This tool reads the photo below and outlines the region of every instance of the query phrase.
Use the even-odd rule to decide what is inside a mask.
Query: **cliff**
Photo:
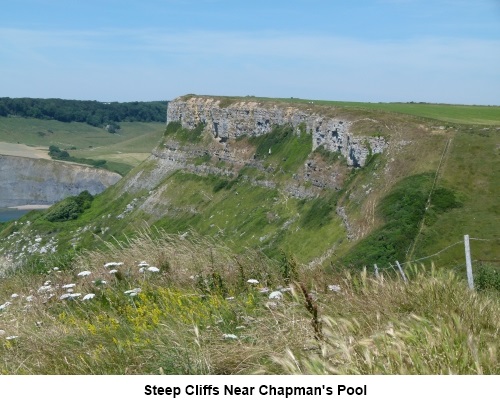
[[[387,145],[385,138],[375,136],[353,135],[351,129],[355,121],[342,117],[328,116],[312,110],[307,111],[297,107],[267,102],[247,101],[238,101],[225,105],[224,100],[208,97],[180,97],[168,103],[167,122],[180,122],[183,128],[192,129],[201,123],[205,125],[215,139],[222,143],[244,136],[260,136],[270,131],[276,125],[292,125],[297,131],[300,125],[305,126],[306,131],[312,135],[312,151],[322,145],[328,151],[339,152],[346,158],[349,165],[357,167],[364,166],[370,153],[381,153],[386,149]]]
[[[202,96],[183,96],[169,102],[167,113],[167,130],[163,142],[153,151],[146,167],[142,167],[129,176],[123,190],[131,193],[154,189],[171,173],[180,170],[200,175],[211,175],[233,177],[240,175],[255,185],[271,189],[279,188],[289,196],[300,198],[314,198],[324,189],[340,190],[350,168],[363,167],[370,155],[385,152],[389,146],[386,137],[374,135],[373,121],[362,114],[350,115],[331,107],[325,108],[304,104],[295,106],[280,102],[244,100]],[[288,154],[273,146],[269,147],[269,155],[279,153],[281,159],[267,159],[271,156],[256,155],[256,143],[250,140],[263,139],[277,126],[291,126],[296,136],[306,135],[308,142]],[[202,136],[195,141],[184,141],[168,131],[169,123],[180,123],[183,130],[192,131],[203,126]],[[335,164],[327,163],[313,152],[320,147],[344,160],[337,159]],[[285,160],[295,159],[292,153],[299,153],[303,159],[288,171],[281,166]],[[254,175],[248,176],[240,172],[245,168],[254,170]]]
[[[419,243],[426,244],[418,255],[432,254],[436,239],[456,215],[431,206],[424,210],[437,175],[439,180],[438,191],[454,204],[454,195],[464,195],[463,176],[456,176],[465,161],[474,161],[485,185],[494,184],[495,173],[478,168],[495,160],[496,130],[475,129],[440,125],[434,120],[367,107],[345,106],[332,102],[311,102],[300,100],[282,100],[196,96],[184,96],[169,102],[166,130],[148,159],[129,172],[125,178],[97,197],[85,214],[73,220],[51,223],[35,221],[41,213],[32,213],[30,220],[0,227],[0,254],[23,257],[35,251],[50,251],[57,245],[58,252],[74,247],[88,249],[135,233],[144,227],[182,236],[199,234],[228,242],[237,254],[249,247],[277,259],[285,252],[292,252],[301,263],[331,263],[336,266],[345,259],[360,266],[395,262],[409,253],[419,224],[426,220]],[[39,196],[35,198],[37,184],[46,180],[38,179],[47,168],[29,168],[27,163],[17,167],[21,159],[14,158],[0,178],[0,197],[5,198],[5,184],[16,176],[19,181],[14,194],[31,195],[32,200],[13,201],[14,195],[6,205],[53,202]],[[481,200],[489,201],[480,227],[486,229],[494,221],[493,200],[486,192]],[[72,165],[53,176],[59,182],[73,170],[87,171],[92,169]],[[481,150],[487,160],[477,160],[467,154],[472,144]],[[464,197],[464,208],[455,208],[463,216],[469,215],[471,206]],[[67,180],[67,187],[83,181]],[[455,243],[451,235],[443,245]],[[460,225],[459,235],[468,231]],[[487,237],[495,238],[493,227]],[[404,222],[415,219],[416,226]],[[82,187],[96,192],[88,184]]]
[[[52,161],[43,159],[35,159],[0,155],[0,207],[6,207],[30,204],[52,204],[70,195],[76,195],[87,189],[93,195],[101,192],[121,179],[121,175],[103,170],[85,166]]]

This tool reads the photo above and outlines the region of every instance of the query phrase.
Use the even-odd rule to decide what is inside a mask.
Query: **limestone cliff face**
[[[5,207],[29,204],[52,204],[70,195],[76,195],[87,189],[93,195],[101,192],[121,178],[118,174],[95,168],[41,159],[35,159],[0,155],[0,207]]]
[[[232,138],[237,138],[244,135],[251,136],[258,136],[269,132],[274,125],[290,125],[298,129],[299,125],[305,125],[307,132],[312,134],[313,142],[313,150],[322,145],[329,151],[339,152],[346,158],[349,165],[356,166],[364,166],[369,153],[382,153],[387,146],[386,140],[380,137],[354,136],[350,130],[353,122],[340,118],[326,117],[314,112],[304,111],[296,107],[265,104],[254,101],[241,101],[225,106],[221,106],[221,100],[208,97],[192,97],[187,99],[179,98],[168,103],[167,123],[176,121],[181,122],[183,127],[192,129],[200,123],[204,123],[214,137],[223,144]]]

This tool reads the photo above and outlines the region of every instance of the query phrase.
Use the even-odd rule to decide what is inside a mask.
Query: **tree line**
[[[22,98],[14,98],[2,97],[0,100],[0,116],[14,116],[27,118],[52,119],[63,122],[83,122],[93,126],[100,127],[119,122],[162,122],[166,121],[166,115],[167,101],[137,102],[112,102],[108,103],[96,101],[89,101],[54,99]]]

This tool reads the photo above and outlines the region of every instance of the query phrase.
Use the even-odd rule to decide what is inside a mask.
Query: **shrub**
[[[205,123],[198,123],[195,128],[189,129],[183,128],[180,122],[170,122],[167,126],[165,133],[166,139],[171,137],[181,142],[186,143],[196,143],[201,141],[203,129],[205,128]]]
[[[391,193],[382,200],[377,208],[387,223],[373,232],[354,247],[345,257],[343,262],[357,267],[374,264],[385,265],[405,257],[408,248],[416,236],[419,224],[425,212],[425,206],[429,189],[431,184],[431,174],[419,174],[406,179],[395,187]]]
[[[45,216],[46,219],[51,222],[62,222],[78,218],[81,213],[85,210],[90,207],[93,197],[86,189],[77,196],[69,197],[58,203],[49,209]]]
[[[500,268],[489,265],[481,264],[475,273],[475,284],[476,288],[480,291],[487,290],[493,290],[500,291]]]

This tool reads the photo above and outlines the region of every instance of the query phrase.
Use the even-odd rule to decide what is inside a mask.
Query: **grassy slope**
[[[461,128],[453,138],[450,146],[450,150],[444,162],[441,175],[437,183],[437,187],[447,187],[456,191],[457,195],[463,206],[442,214],[435,218],[428,218],[422,232],[422,236],[417,247],[418,254],[423,255],[439,251],[454,242],[462,240],[463,234],[468,234],[473,238],[487,239],[490,241],[472,241],[472,255],[474,260],[500,261],[500,232],[498,226],[498,219],[500,215],[499,195],[500,187],[499,147],[500,133],[494,130],[484,130]],[[463,265],[463,245],[459,245],[435,258],[438,263],[442,264]]]
[[[149,196],[148,190],[135,194],[122,193],[123,181],[95,198],[91,209],[74,221],[53,224],[34,212],[26,218],[35,223],[36,231],[25,229],[29,236],[60,231],[64,240],[79,236],[81,244],[95,249],[76,255],[32,257],[22,271],[0,280],[0,302],[13,301],[0,318],[0,328],[16,339],[0,341],[1,374],[190,374],[259,373],[422,374],[499,374],[500,330],[498,291],[470,292],[455,271],[434,271],[431,266],[406,268],[411,282],[407,285],[393,277],[383,280],[372,279],[364,274],[333,271],[331,266],[298,268],[291,255],[307,262],[338,242],[336,254],[341,257],[359,246],[347,241],[344,228],[334,212],[336,200],[345,207],[355,232],[362,238],[374,233],[384,224],[382,201],[396,190],[414,189],[409,176],[426,174],[422,189],[428,189],[448,139],[452,140],[436,185],[453,191],[463,205],[438,214],[428,212],[414,255],[430,254],[460,239],[464,233],[483,238],[499,238],[498,229],[498,131],[466,126],[444,129],[430,129],[443,123],[384,112],[371,114],[379,120],[371,130],[381,131],[392,143],[388,153],[372,161],[366,168],[353,171],[341,192],[325,192],[318,199],[307,201],[290,198],[276,190],[259,187],[247,180],[222,178],[174,172],[155,187],[157,210],[166,216],[161,219],[136,211],[121,219],[116,218],[135,197],[140,203]],[[305,296],[299,283],[277,303],[257,289],[289,284],[285,274],[292,274],[305,287]],[[282,143],[276,138],[263,164],[274,165],[283,161],[282,152],[296,148],[296,138]],[[187,237],[141,234],[136,240],[123,235],[140,229],[146,222],[170,232],[188,232]],[[497,257],[500,250],[497,244],[473,241],[473,256]],[[439,256],[437,263],[454,265],[463,259],[462,245]],[[63,284],[75,282],[80,297],[69,302],[59,300]],[[102,264],[109,261],[124,261],[119,277],[112,276]],[[143,259],[162,270],[158,273],[138,273],[136,264]],[[301,165],[306,156],[299,153],[288,161],[290,173]],[[151,159],[132,170],[131,175],[155,169]],[[278,171],[266,175],[283,185],[289,173]],[[124,291],[139,287],[143,290],[134,298],[127,297]],[[23,228],[10,223],[0,237]],[[38,290],[49,278],[52,282],[52,291]],[[93,272],[87,279],[76,276],[82,269]],[[245,281],[254,277],[261,283],[255,289]],[[266,137],[253,146],[268,150]],[[35,297],[28,312],[24,306],[28,295]],[[277,260],[271,260],[254,249],[258,246]],[[116,238],[113,246],[103,243],[105,236]],[[97,294],[92,301],[80,300],[87,293]],[[339,294],[329,290],[330,285],[339,285]],[[200,240],[192,228],[208,237]],[[19,302],[9,297],[12,293],[20,294]],[[224,339],[224,334],[234,334],[238,339]],[[59,273],[51,270],[55,265],[63,270]],[[243,169],[248,176],[256,169]],[[81,230],[90,223],[90,232]]]
[[[447,272],[435,272],[430,269],[412,277],[408,285],[396,279],[374,279],[362,273],[355,276],[343,272],[328,274],[322,271],[305,271],[295,268],[292,261],[272,261],[250,250],[236,256],[220,239],[180,238],[159,234],[153,238],[144,235],[104,252],[97,250],[80,255],[71,263],[45,261],[34,263],[23,271],[0,280],[0,302],[11,301],[0,316],[0,326],[11,339],[0,338],[0,374],[383,374],[498,374],[500,370],[500,304],[498,293],[477,293],[468,291],[466,284]],[[283,291],[281,300],[273,300],[260,288],[267,287],[271,291],[290,283],[291,290]],[[144,260],[158,268],[159,273],[139,272],[138,262]],[[72,301],[58,298],[68,290],[61,286],[74,282]],[[121,261],[116,276],[102,265],[110,261]],[[285,262],[293,275],[291,280],[286,277]],[[135,298],[124,292],[139,288]],[[246,281],[251,278],[260,283],[253,286]],[[94,294],[93,299],[81,300],[87,294]],[[51,270],[57,264],[60,270]]]
[[[388,112],[362,112],[355,108],[353,115],[367,115],[378,122],[364,121],[355,124],[355,132],[381,134],[389,139],[392,146],[385,155],[377,159],[367,168],[353,171],[343,190],[339,192],[322,192],[316,202],[288,198],[281,192],[253,185],[247,180],[239,181],[178,173],[164,180],[157,211],[166,213],[162,219],[140,212],[123,221],[115,218],[136,195],[117,196],[120,188],[113,188],[97,198],[92,209],[75,222],[55,226],[65,231],[68,238],[78,228],[83,228],[88,221],[94,222],[96,230],[110,228],[109,233],[120,240],[124,231],[130,232],[138,229],[146,222],[173,232],[183,232],[191,227],[206,235],[222,235],[233,241],[236,251],[247,247],[257,247],[276,257],[281,249],[295,253],[301,262],[307,262],[322,255],[326,250],[335,247],[334,261],[357,247],[359,241],[381,228],[384,222],[380,202],[403,180],[409,176],[426,173],[433,179],[447,141],[452,140],[436,185],[452,190],[463,203],[462,207],[427,218],[412,254],[413,259],[433,253],[461,239],[465,233],[482,238],[499,238],[494,224],[497,217],[498,175],[493,162],[498,160],[498,130],[462,125],[441,129],[447,123]],[[271,173],[265,174],[252,168],[244,168],[242,172],[259,180],[270,180],[282,186],[290,176],[302,166],[310,149],[310,140],[305,134],[301,137],[287,136],[284,131],[245,141],[246,146],[253,145],[264,166],[272,168]],[[136,150],[149,139],[152,144],[156,136],[153,130],[140,137],[126,140],[118,144],[101,146],[91,149],[92,158],[104,158],[111,148],[117,151]],[[338,216],[334,214],[336,201],[345,208],[354,231],[354,241],[347,241],[345,231]],[[462,247],[458,246],[439,258],[438,263],[455,265],[462,262]],[[477,258],[497,260],[498,246],[484,243],[476,254]],[[410,240],[396,257],[400,262],[407,260],[412,244]],[[48,230],[53,229],[54,225],[39,220],[41,228]],[[149,125],[129,124],[147,129]],[[373,263],[367,259],[365,265],[371,267]],[[483,198],[477,199],[478,193],[484,193]],[[93,237],[85,237],[86,241],[91,242]],[[412,108],[420,105],[408,104]]]

